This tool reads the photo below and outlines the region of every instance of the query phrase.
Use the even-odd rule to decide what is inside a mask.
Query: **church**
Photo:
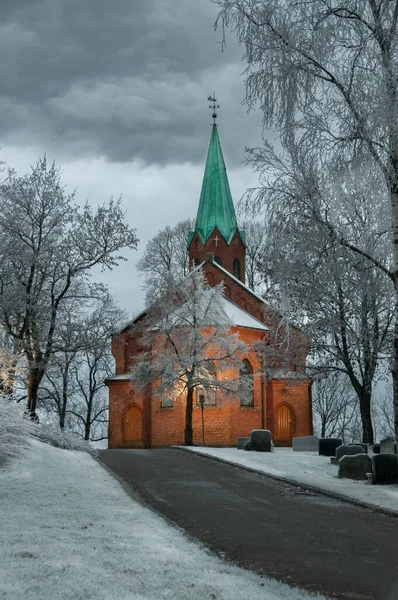
[[[280,314],[245,285],[245,265],[246,243],[245,233],[238,226],[216,123],[213,122],[195,226],[187,241],[191,268],[202,268],[209,285],[214,286],[223,281],[225,301],[234,313],[234,329],[249,347],[260,339],[267,344],[259,365],[259,357],[250,353],[242,362],[241,372],[247,377],[253,375],[252,397],[243,402],[238,398],[219,403],[214,395],[199,398],[199,391],[195,392],[193,415],[193,442],[202,445],[204,422],[206,434],[205,445],[221,447],[236,446],[238,437],[249,437],[252,429],[270,429],[275,446],[291,446],[293,437],[312,435],[311,381],[306,374],[305,367],[308,350],[306,339],[301,331],[293,327],[289,333],[290,344],[286,347]],[[139,320],[145,318],[145,311],[112,338],[112,353],[116,362],[116,375],[105,380],[109,390],[109,448],[150,448],[184,444],[185,412],[184,399],[175,402],[157,397],[149,385],[144,392],[134,389],[129,373],[134,355],[140,351],[135,326]]]

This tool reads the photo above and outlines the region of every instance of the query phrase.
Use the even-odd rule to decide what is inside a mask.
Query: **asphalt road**
[[[173,449],[159,450],[106,450],[100,452],[100,460],[123,481],[127,488],[144,502],[203,543],[212,551],[240,566],[297,586],[345,600],[398,600],[398,519],[312,493],[300,488],[184,451]]]

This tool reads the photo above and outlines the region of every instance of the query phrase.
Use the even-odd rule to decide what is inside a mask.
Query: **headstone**
[[[360,442],[357,442],[348,444],[350,446],[362,446],[363,450],[364,448],[365,453],[368,453],[368,445],[369,444]]]
[[[357,480],[367,480],[368,478],[367,474],[372,470],[372,460],[363,450],[362,453],[351,455],[343,455],[338,462],[338,478],[347,478]]]
[[[243,450],[247,451],[251,451],[252,449],[252,448],[251,444],[250,439],[246,441],[243,444]]]
[[[372,456],[372,461],[373,483],[378,484],[394,484],[398,482],[398,459],[396,454],[389,454],[385,453],[383,454],[377,454]]]
[[[319,438],[316,436],[303,436],[299,437],[296,437],[292,439],[293,447],[293,451],[307,451],[318,452],[319,442]]]
[[[335,456],[335,451],[338,446],[342,445],[342,440],[337,438],[321,438],[319,441],[319,455],[326,456]]]
[[[239,437],[237,440],[237,449],[244,449],[244,446],[245,442],[249,442],[250,441],[250,437]]]
[[[396,446],[395,441],[393,438],[389,437],[380,441],[380,454],[388,453],[392,454],[396,453]]]
[[[271,452],[271,432],[268,430],[261,429],[257,430],[253,430],[251,433],[251,437],[250,439],[252,450],[263,452]]]
[[[365,453],[364,449],[359,445],[341,445],[335,449],[335,460],[336,458],[335,464],[339,464],[339,461],[343,456],[350,455],[362,454]]]

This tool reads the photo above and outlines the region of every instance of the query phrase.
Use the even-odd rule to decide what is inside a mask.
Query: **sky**
[[[222,32],[213,28],[219,9],[209,0],[84,0],[0,0],[0,81],[0,158],[23,175],[44,154],[62,168],[62,179],[70,191],[77,188],[77,200],[95,205],[105,202],[111,195],[122,196],[127,221],[136,229],[140,242],[137,251],[125,251],[127,261],[111,273],[94,275],[108,284],[121,305],[132,315],[144,308],[144,295],[136,264],[149,240],[166,226],[196,215],[212,120],[207,97],[215,91],[220,108],[218,112],[219,132],[235,205],[247,188],[257,185],[257,178],[245,162],[245,146],[261,145],[261,112],[248,113],[244,104],[244,50],[229,33],[225,49],[221,45]]]

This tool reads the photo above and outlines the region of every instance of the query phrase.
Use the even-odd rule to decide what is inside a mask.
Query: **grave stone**
[[[365,452],[362,446],[358,445],[341,445],[335,449],[335,464],[339,464],[339,460],[344,456],[349,455],[363,454]]]
[[[372,470],[372,459],[363,451],[362,453],[351,455],[343,455],[338,462],[338,478],[347,478],[357,480],[367,480],[368,478],[367,474]]]
[[[380,454],[382,454],[387,453],[392,454],[396,453],[396,446],[395,441],[393,438],[389,437],[380,441]]]
[[[319,455],[326,456],[335,456],[335,451],[338,446],[342,445],[342,440],[337,438],[321,438],[319,441]]]
[[[293,451],[307,451],[318,452],[319,442],[319,438],[316,436],[302,436],[293,438],[292,442],[293,446]]]
[[[244,449],[244,446],[245,442],[249,442],[250,441],[250,437],[239,437],[237,440],[237,449]]]
[[[376,484],[394,484],[398,482],[398,459],[396,454],[389,454],[385,453],[383,454],[377,454],[372,456],[372,461],[373,483]]]
[[[362,446],[363,450],[364,448],[365,453],[368,453],[368,445],[369,444],[360,442],[356,442],[354,443],[349,443],[348,446]]]
[[[261,429],[257,430],[252,430],[251,435],[250,441],[252,450],[263,452],[271,452],[271,432],[268,430]]]
[[[247,451],[251,451],[252,449],[252,448],[251,444],[250,439],[246,441],[243,444],[243,450]]]

